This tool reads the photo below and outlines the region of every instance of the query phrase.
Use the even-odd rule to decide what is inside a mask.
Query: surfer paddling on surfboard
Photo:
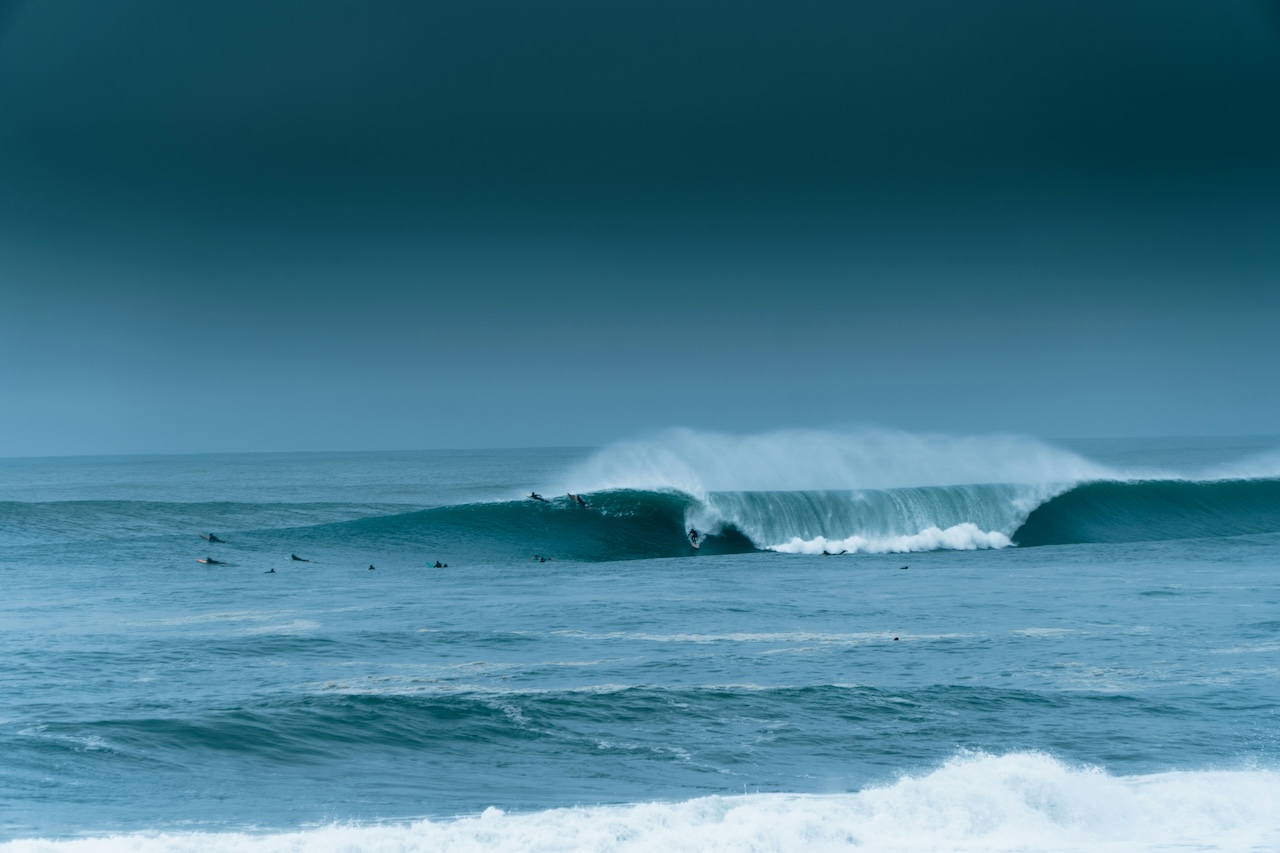
[[[221,543],[225,542],[212,533],[208,533],[206,534],[200,534],[201,538],[212,543]]]
[[[545,502],[550,502],[547,499],[535,492],[530,492],[529,498],[536,501]]]
[[[588,508],[588,504],[582,497],[580,494],[568,493],[568,497],[578,505],[584,508]]]
[[[225,565],[225,563],[221,561],[216,560],[210,557],[200,558],[197,561],[200,563],[211,565]]]

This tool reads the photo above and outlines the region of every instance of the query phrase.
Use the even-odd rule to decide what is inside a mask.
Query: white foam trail
[[[996,483],[1017,484],[1060,484],[1115,477],[1114,472],[1071,452],[1027,437],[921,435],[881,429],[864,429],[853,431],[788,430],[745,436],[673,428],[649,440],[623,442],[606,447],[568,472],[560,490],[585,492],[612,489],[678,490],[701,498],[714,491],[775,491],[873,489]]]
[[[939,550],[975,550],[1004,548],[1012,544],[1009,536],[998,531],[983,531],[976,524],[966,522],[942,530],[934,525],[915,534],[895,536],[881,539],[871,539],[857,535],[842,539],[828,539],[823,537],[807,540],[796,537],[783,544],[769,546],[770,550],[788,553],[815,554],[827,553],[838,554],[842,552],[876,554],[905,553]]]
[[[128,851],[132,853],[180,853],[215,850],[237,853],[392,851],[397,853],[517,850],[537,853],[687,851],[863,850],[902,853],[943,850],[970,853],[1064,851],[1280,850],[1280,773],[1271,770],[1181,772],[1115,777],[1097,769],[1074,768],[1043,754],[1017,753],[1003,756],[973,755],[957,757],[934,772],[851,794],[819,795],[771,794],[700,798],[683,802],[561,809],[509,815],[493,808],[476,817],[380,826],[336,825],[285,833],[141,833],[58,841],[22,840],[0,845],[4,853],[60,853],[68,851]]]

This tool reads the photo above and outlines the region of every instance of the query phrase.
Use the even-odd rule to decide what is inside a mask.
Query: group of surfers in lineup
[[[197,562],[208,565],[229,565],[226,561],[217,560],[209,556],[197,559]],[[200,534],[201,538],[209,542],[214,543],[224,544],[226,540],[223,540],[212,533]],[[291,554],[291,561],[307,563],[311,563],[310,559],[303,558],[295,554]],[[442,562],[438,560],[434,564],[433,568],[448,568],[448,564]],[[375,570],[375,566],[371,563],[367,569],[371,571]],[[264,573],[275,573],[275,568],[273,567]]]
[[[568,493],[567,497],[578,505],[584,508],[589,508],[589,504],[585,500],[580,494]],[[534,501],[550,503],[550,501],[536,492],[531,492],[528,497]]]
[[[590,508],[590,506],[580,494],[568,493],[567,497],[577,505],[584,508]],[[207,556],[203,558],[198,558],[197,562],[209,565],[227,565],[226,561],[221,561]],[[202,533],[199,537],[211,543],[226,543],[213,533]],[[699,535],[696,529],[691,528],[688,532],[688,538],[695,548],[699,545]],[[539,502],[550,503],[549,500],[536,492],[530,492],[528,498]],[[299,562],[312,562],[309,560],[291,553],[291,560]],[[434,563],[433,568],[448,568],[449,565],[438,560]],[[534,555],[534,559],[544,563],[550,558],[539,555]],[[368,570],[375,570],[375,565],[369,564]],[[274,567],[263,573],[275,573]]]

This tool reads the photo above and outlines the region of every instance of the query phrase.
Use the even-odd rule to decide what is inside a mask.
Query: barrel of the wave
[[[946,549],[965,550],[1006,547],[1011,543],[1010,534],[1022,523],[1029,506],[1035,506],[1043,487],[1002,484],[845,491],[793,491],[721,492],[708,495],[698,521],[713,522],[721,529],[734,531],[749,540],[754,547],[790,553],[895,553]]]

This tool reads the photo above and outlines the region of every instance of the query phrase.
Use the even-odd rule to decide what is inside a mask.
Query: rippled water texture
[[[0,460],[0,840],[110,835],[119,846],[151,844],[133,833],[176,832],[156,849],[195,849],[212,844],[268,850],[295,844],[398,849],[465,848],[542,839],[549,849],[782,846],[932,849],[948,841],[967,849],[1156,848],[1186,842],[1241,848],[1275,842],[1280,746],[1280,528],[1270,440],[1093,443],[1068,450],[1030,443],[1000,445],[1054,465],[1009,463],[975,480],[972,461],[928,479],[916,454],[896,479],[886,461],[858,482],[858,440],[881,451],[891,437],[830,436],[826,452],[844,455],[853,483],[772,481],[758,465],[747,482],[726,482],[738,440],[684,434],[664,440],[682,482],[608,482],[639,450]],[[920,548],[832,548],[965,525],[1007,541],[912,540]],[[907,437],[943,457],[968,445]],[[702,524],[707,544],[695,551],[685,536],[687,525]],[[807,443],[779,437],[771,464]],[[544,490],[551,504],[520,499]],[[584,491],[587,509],[563,496]]]

